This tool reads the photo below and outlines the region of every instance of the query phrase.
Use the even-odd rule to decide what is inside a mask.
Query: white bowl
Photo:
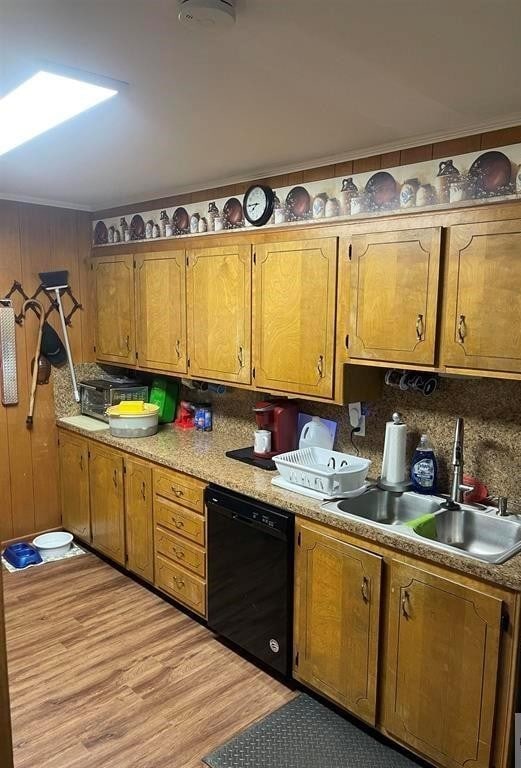
[[[66,532],[54,532],[41,535],[35,538],[32,543],[38,550],[43,560],[47,560],[62,556],[70,550],[73,539],[73,535]]]

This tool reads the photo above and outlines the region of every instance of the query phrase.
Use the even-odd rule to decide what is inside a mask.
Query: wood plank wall
[[[19,402],[16,406],[0,406],[0,542],[59,526],[57,445],[52,384],[38,386],[33,429],[29,430],[25,423],[27,412],[31,379],[30,366],[35,351],[38,323],[35,314],[30,312],[23,326],[18,326],[16,335]],[[87,261],[90,251],[89,214],[70,210],[0,200],[0,297],[4,297],[15,280],[19,281],[27,294],[32,294],[39,284],[38,272],[65,269],[69,270],[69,283],[78,301],[84,301],[87,294]],[[69,336],[75,362],[92,359],[93,338],[91,328],[92,319],[87,307],[74,315]],[[52,313],[52,325],[62,334],[57,313]],[[15,311],[20,312],[23,299],[17,295],[14,300]]]
[[[429,160],[449,158],[458,155],[521,142],[521,126],[518,126],[425,145],[358,159],[255,180],[270,185],[273,189],[320,180],[390,168]],[[148,210],[167,208],[182,204],[195,203],[230,196],[243,194],[254,181],[247,181],[220,187],[207,189],[190,193],[165,197],[97,211],[90,216],[93,220]]]

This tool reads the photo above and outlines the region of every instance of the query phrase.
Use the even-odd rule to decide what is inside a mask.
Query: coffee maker
[[[254,451],[254,455],[264,459],[297,449],[297,426],[299,409],[296,402],[282,399],[257,402],[254,408],[255,417],[258,429],[271,431],[271,450],[267,453],[258,453]]]

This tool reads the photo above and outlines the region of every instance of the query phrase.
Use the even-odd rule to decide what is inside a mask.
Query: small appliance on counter
[[[80,382],[80,404],[81,414],[109,423],[109,418],[106,413],[108,407],[117,405],[123,401],[148,401],[148,387],[139,385],[134,381],[127,379],[96,379],[84,380]]]
[[[294,450],[297,446],[297,433],[298,405],[296,401],[291,401],[280,398],[272,400],[259,402],[255,405],[254,410],[257,428],[254,433],[254,446],[226,452],[227,456],[272,472],[276,467],[271,460],[276,455]]]

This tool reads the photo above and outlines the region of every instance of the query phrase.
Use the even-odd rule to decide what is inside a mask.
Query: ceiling
[[[0,96],[30,74],[39,58],[105,75],[130,84],[117,97],[0,157],[0,196],[95,209],[172,194],[422,143],[426,141],[521,123],[519,73],[521,66],[521,2],[513,0],[237,0],[237,23],[232,28],[191,30],[177,23],[177,0],[2,0],[0,14]]]

